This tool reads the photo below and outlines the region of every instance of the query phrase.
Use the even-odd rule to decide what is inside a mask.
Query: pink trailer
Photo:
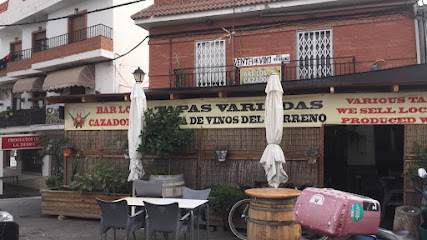
[[[324,188],[307,188],[303,190],[296,203],[295,210],[295,221],[301,225],[326,236],[335,237],[340,237],[348,235],[365,235],[376,234],[380,223],[380,205],[378,201],[370,198],[332,189]]]

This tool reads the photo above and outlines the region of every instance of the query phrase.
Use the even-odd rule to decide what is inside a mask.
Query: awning
[[[30,78],[17,80],[15,84],[13,86],[12,92],[15,93],[21,93],[26,91],[37,92],[43,91],[42,89],[44,77],[33,77],[35,78]]]
[[[0,90],[12,90],[14,85],[14,83],[8,83],[0,85]]]
[[[94,65],[86,65],[84,66],[78,67],[49,73],[45,79],[43,86],[43,90],[46,91],[76,86],[80,86],[90,88],[95,88],[95,72]]]

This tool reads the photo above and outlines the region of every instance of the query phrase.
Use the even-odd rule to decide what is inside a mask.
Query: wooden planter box
[[[109,201],[115,200],[126,197],[131,196],[124,194],[119,194],[111,195],[113,194],[93,193],[84,193],[80,194],[77,192],[63,190],[47,189],[40,190],[42,199],[41,202],[41,208],[42,214],[68,216],[86,218],[90,218],[99,219],[101,212],[98,204],[95,198],[98,198]]]

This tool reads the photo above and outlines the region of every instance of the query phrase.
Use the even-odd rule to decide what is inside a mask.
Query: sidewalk
[[[87,240],[100,239],[99,230],[99,220],[95,220],[74,218],[66,218],[63,220],[58,220],[57,216],[46,215],[42,215],[40,208],[41,197],[29,197],[25,198],[16,198],[0,199],[0,209],[8,212],[13,215],[15,221],[19,224],[20,240],[76,240]],[[215,240],[226,240],[237,239],[229,232],[223,232],[218,231],[214,232],[210,232],[210,239]],[[145,239],[143,230],[136,232],[137,239]],[[117,239],[124,239],[123,230],[117,232]],[[200,239],[205,239],[205,229],[201,229],[200,234]],[[113,231],[109,230],[108,239],[113,239]],[[158,239],[162,239],[159,235]]]

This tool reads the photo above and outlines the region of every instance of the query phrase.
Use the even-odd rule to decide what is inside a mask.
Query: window
[[[16,157],[17,155],[17,151],[15,150],[4,150],[3,153],[3,166],[6,167],[16,167],[17,165]]]
[[[322,30],[301,31],[297,32],[297,74],[296,79],[308,79],[325,77],[333,75],[333,62],[332,29],[324,29]]]
[[[10,43],[10,59],[11,61],[15,61],[23,59],[22,50],[22,41],[20,40],[18,41],[17,41]]]
[[[226,86],[226,55],[225,40],[219,39],[221,40],[213,40],[195,41],[195,71],[196,87]]]
[[[21,110],[21,94],[19,93],[14,93],[13,96],[12,109],[15,110]]]
[[[46,34],[46,30],[42,30],[34,32],[33,31],[32,40],[33,38],[32,46],[34,50],[34,52],[39,52],[48,49],[47,42]]]

